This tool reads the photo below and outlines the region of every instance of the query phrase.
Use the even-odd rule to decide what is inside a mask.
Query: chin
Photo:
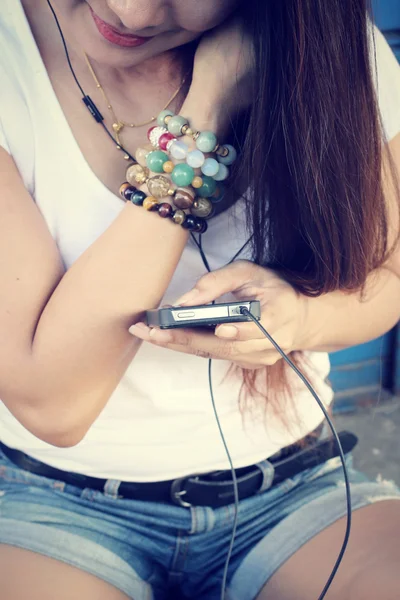
[[[158,40],[155,38],[141,46],[130,48],[122,47],[110,43],[96,35],[89,44],[86,38],[86,44],[82,44],[87,54],[97,62],[111,67],[122,68],[135,67],[147,61],[165,56],[165,58],[178,54],[183,47],[194,40],[198,36],[185,36],[185,39],[178,41],[181,43],[169,43],[165,40]]]

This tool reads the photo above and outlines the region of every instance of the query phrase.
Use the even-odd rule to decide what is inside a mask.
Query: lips
[[[132,35],[123,34],[104,21],[90,8],[91,14],[95,24],[99,32],[106,40],[115,45],[122,47],[131,48],[141,46],[154,38],[149,37],[145,38]]]

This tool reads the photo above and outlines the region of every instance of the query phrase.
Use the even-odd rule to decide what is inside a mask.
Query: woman
[[[322,2],[210,0],[54,0],[52,6],[61,26],[77,80],[105,118],[106,125],[127,153],[144,163],[130,172],[136,186],[123,185],[129,161],[88,112],[72,76],[51,8],[45,1],[5,0],[1,3],[0,188],[0,334],[0,578],[3,598],[39,600],[80,598],[114,600],[176,597],[218,599],[233,520],[232,491],[218,505],[187,490],[189,475],[202,474],[189,485],[228,478],[229,463],[216,424],[208,388],[206,356],[213,358],[212,379],[218,415],[237,475],[264,473],[261,485],[240,500],[238,531],[228,575],[228,597],[239,599],[305,600],[318,597],[331,571],[343,539],[345,506],[342,472],[336,458],[277,482],[271,469],[283,455],[291,459],[319,436],[322,413],[301,382],[283,368],[278,354],[251,323],[218,327],[215,333],[149,330],[142,322],[144,311],[165,304],[198,304],[211,302],[226,294],[261,300],[263,324],[308,375],[327,407],[333,396],[325,381],[329,368],[326,352],[366,341],[387,332],[399,319],[400,271],[396,174],[400,166],[400,70],[380,32],[375,32],[375,53],[364,0]],[[163,108],[188,119],[192,131],[212,131],[241,150],[223,200],[214,189],[214,212],[201,244],[212,273],[208,274],[189,230],[138,206],[149,195],[151,158],[146,134]],[[327,596],[328,600],[398,598],[400,491],[391,483],[372,483],[350,468],[354,516],[353,532],[345,559]],[[162,169],[173,189],[165,214],[203,231],[204,223],[181,215],[183,197],[194,210],[192,187],[179,197],[171,181],[179,159],[162,160]],[[197,147],[186,128],[186,153]],[[376,63],[380,114],[375,100],[374,69]],[[218,156],[218,174],[227,175]]]

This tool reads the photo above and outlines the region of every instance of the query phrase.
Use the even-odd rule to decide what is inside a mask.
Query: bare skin
[[[0,350],[0,395],[20,421],[37,436],[56,445],[73,445],[81,439],[102,409],[137,351],[139,341],[126,332],[134,316],[139,318],[143,309],[158,304],[185,245],[186,237],[143,212],[139,215],[128,205],[123,214],[65,276],[55,244],[21,182],[10,158],[0,151],[0,175],[2,179],[0,239],[4,244],[7,265],[2,266],[0,285],[6,299],[1,306],[0,330],[3,339],[15,339],[15,347]],[[400,504],[393,502],[384,502],[356,512],[350,548],[328,600],[372,600],[378,596],[388,600],[397,599],[400,583],[397,579],[400,552],[395,534],[400,528]],[[55,560],[4,544],[0,549],[0,581],[4,600],[53,600],[56,588],[58,599],[125,600],[126,596],[93,576]],[[38,19],[38,2],[25,0],[27,11],[31,8],[31,23],[56,93],[75,136],[89,165],[108,188],[114,192],[124,178],[125,163],[87,114],[71,84],[71,79],[47,11],[42,11],[43,20]],[[260,600],[311,600],[317,598],[329,573],[343,537],[343,522],[339,522],[317,536],[292,557],[273,577],[260,596]],[[148,63],[152,77],[144,77],[141,69],[129,70],[129,77],[123,77],[124,69],[102,69],[102,83],[115,92],[115,106],[122,118],[141,121],[156,113],[180,83],[184,68],[177,69],[173,78],[176,55],[167,54],[160,69],[156,61]],[[146,279],[136,262],[134,238],[144,245],[149,232],[160,244],[154,244],[152,271],[157,285],[138,290],[137,282]],[[97,98],[97,92],[77,51],[72,51],[74,64],[88,93]],[[128,146],[134,148],[143,141],[145,129],[127,132]],[[90,312],[96,288],[104,292],[98,315]],[[66,430],[52,432],[42,424],[59,422],[61,413]],[[398,260],[391,263],[393,286],[397,286]],[[133,89],[130,83],[146,102],[132,105]],[[63,347],[62,366],[58,363],[54,340]],[[347,345],[355,342],[363,326],[358,323]],[[167,246],[168,256],[164,265],[158,257]],[[323,337],[318,346],[325,347],[334,342]],[[183,95],[177,98],[175,109],[185,101]],[[77,359],[66,365],[65,354]],[[119,272],[115,270],[115,255],[119,259]],[[329,299],[317,301],[329,307]],[[111,247],[115,254],[106,262]],[[72,419],[80,410],[79,423]],[[53,408],[55,398],[59,398],[60,405]],[[122,5],[109,0],[108,6]],[[342,306],[344,302],[341,296],[337,302]],[[311,565],[308,574],[305,565]]]
[[[398,568],[400,561],[400,547],[398,541],[398,532],[400,528],[400,502],[387,500],[354,512],[352,533],[345,557],[331,588],[325,600],[375,600],[379,598],[386,600],[397,600],[400,583]],[[57,600],[125,600],[129,597],[108,584],[93,576],[61,562],[15,547],[0,545],[0,578],[4,600],[54,600],[54,589],[57,589]],[[343,540],[345,521],[341,519],[308,542],[283,565],[266,585],[257,600],[317,600],[330,574]]]
[[[400,562],[400,547],[398,536],[400,529],[400,501],[389,500],[380,502],[354,512],[353,517],[353,528],[348,548],[336,578],[326,596],[326,600],[375,600],[379,598],[386,600],[397,600],[399,596],[400,582],[399,566]],[[331,572],[343,540],[345,525],[344,519],[341,519],[308,542],[282,566],[266,585],[258,600],[317,600]]]
[[[107,583],[87,573],[59,561],[19,548],[4,545],[0,545],[0,570],[1,592],[3,600],[55,600],[99,600],[130,600],[126,595]]]

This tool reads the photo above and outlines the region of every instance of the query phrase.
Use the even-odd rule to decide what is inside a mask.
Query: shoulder
[[[0,79],[1,83],[0,106],[0,145],[11,154],[25,182],[27,188],[32,192],[33,188],[34,141],[29,98],[32,92],[32,65],[25,33],[26,27],[25,17],[20,0],[0,0]]]

